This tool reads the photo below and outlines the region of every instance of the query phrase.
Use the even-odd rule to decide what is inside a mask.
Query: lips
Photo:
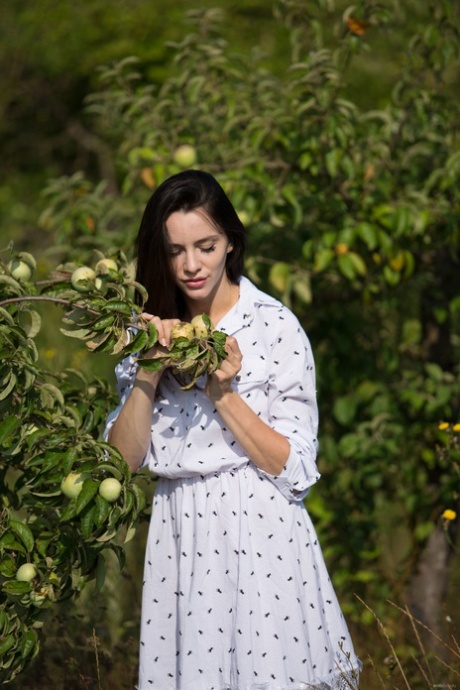
[[[196,278],[198,279],[193,279],[184,281],[184,283],[188,288],[193,289],[198,289],[204,286],[206,282],[207,278]]]

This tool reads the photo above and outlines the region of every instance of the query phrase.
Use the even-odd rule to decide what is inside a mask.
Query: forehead
[[[224,236],[221,230],[211,221],[209,217],[203,209],[197,209],[190,211],[178,211],[171,214],[166,221],[166,228],[169,241],[172,244],[181,244],[203,240],[209,237],[213,237]]]

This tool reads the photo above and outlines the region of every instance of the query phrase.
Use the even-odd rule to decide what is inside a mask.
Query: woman
[[[158,478],[146,553],[141,626],[139,690],[259,690],[319,688],[356,688],[359,667],[345,623],[327,573],[314,530],[302,500],[319,477],[316,466],[317,430],[314,365],[309,341],[294,315],[278,301],[263,293],[242,276],[245,232],[229,199],[215,179],[205,172],[187,171],[169,178],[154,192],[146,208],[139,231],[137,278],[150,292],[144,316],[156,324],[162,345],[168,345],[173,324],[206,312],[215,326],[227,333],[227,357],[215,373],[201,378],[193,390],[184,391],[170,371],[149,373],[128,357],[116,368],[122,402],[107,420],[108,441],[120,449],[133,471],[146,464]]]

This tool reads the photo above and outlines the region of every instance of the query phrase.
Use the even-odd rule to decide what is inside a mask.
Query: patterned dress
[[[266,423],[289,439],[291,451],[281,475],[272,476],[254,466],[227,428],[201,386],[183,392],[174,376],[167,372],[160,381],[154,413],[150,448],[144,462],[158,478],[146,551],[140,641],[139,690],[337,690],[357,688],[360,666],[325,566],[317,536],[303,501],[311,486],[320,478],[316,467],[317,419],[314,364],[309,341],[294,315],[278,301],[258,290],[248,279],[241,278],[239,300],[218,325],[218,329],[235,336],[243,355],[242,369],[234,385],[239,394]],[[108,431],[130,391],[137,367],[132,358],[126,358],[116,367],[121,403],[108,419]]]

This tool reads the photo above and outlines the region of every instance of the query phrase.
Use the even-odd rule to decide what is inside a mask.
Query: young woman
[[[206,312],[217,329],[227,332],[227,357],[215,374],[200,379],[194,389],[184,391],[170,371],[150,373],[138,367],[131,356],[116,367],[121,403],[107,421],[108,440],[120,449],[133,471],[146,464],[158,478],[146,551],[141,628],[139,690],[298,690],[310,688],[341,690],[357,688],[359,665],[303,499],[319,477],[316,466],[317,428],[314,363],[309,341],[294,315],[278,301],[260,291],[242,275],[246,232],[224,190],[209,173],[189,170],[167,179],[153,194],[145,210],[138,238],[137,278],[150,292],[144,316],[155,321],[162,345],[168,345],[172,324]]]

